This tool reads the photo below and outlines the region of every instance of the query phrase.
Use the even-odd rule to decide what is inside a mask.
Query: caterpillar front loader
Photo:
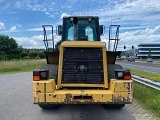
[[[131,75],[130,71],[122,68],[122,66],[114,63],[117,57],[122,52],[116,51],[119,39],[119,25],[111,25],[109,31],[109,43],[107,47],[105,43],[101,42],[101,35],[103,35],[104,27],[105,26],[99,25],[99,16],[72,16],[68,17],[63,17],[63,25],[57,26],[57,34],[62,36],[57,48],[54,48],[53,29],[52,25],[46,25],[42,26],[44,31],[44,42],[46,47],[46,51],[44,52],[46,56],[46,60],[47,64],[42,66],[41,70],[33,70],[33,100],[34,104],[38,104],[41,108],[45,109],[50,108],[55,108],[61,104],[101,104],[106,107],[110,107],[121,108],[126,104],[132,103],[132,84]],[[111,31],[112,27],[116,27],[115,37],[111,39]],[[51,26],[51,35],[47,36],[47,28]],[[49,40],[52,43],[53,49],[50,48]],[[110,46],[112,42],[113,47]],[[51,39],[48,37],[51,36]],[[110,49],[113,48],[113,50]]]

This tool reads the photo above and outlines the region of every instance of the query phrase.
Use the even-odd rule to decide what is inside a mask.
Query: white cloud
[[[51,14],[49,12],[45,12],[46,16],[47,15]]]
[[[114,19],[119,17],[123,19],[114,21],[114,23],[118,23],[127,25],[140,24],[149,24],[150,26],[157,23],[157,22],[154,21],[159,21],[159,14],[153,14],[157,12],[158,12],[160,7],[159,8],[160,2],[159,0],[152,0],[145,2],[147,1],[141,0],[126,0],[122,2],[118,1],[117,1],[116,5],[113,0],[109,3],[107,4],[112,4],[111,6],[103,5],[100,10],[99,8],[94,10],[91,9],[91,10],[87,12],[83,11],[79,12],[76,12],[76,14],[81,15],[81,14],[90,15],[96,15],[100,16],[100,21],[104,23],[112,22],[111,21],[111,19]]]
[[[28,31],[43,31],[43,28],[41,27],[37,27],[39,28],[32,28],[25,30]],[[51,32],[51,30],[52,30],[50,26],[49,27],[45,27],[46,31],[47,32]],[[57,28],[53,27],[53,31],[57,30],[55,29]]]
[[[51,18],[55,18],[55,15],[51,13],[47,12],[45,12],[46,15]]]
[[[12,26],[10,30],[10,32],[15,32],[17,28],[15,27],[17,26]]]
[[[43,43],[44,36],[42,35],[34,35],[36,36],[28,37],[13,37],[17,42],[19,46],[22,46],[24,48],[45,48],[44,41]],[[60,40],[60,36],[57,36],[55,33],[54,36],[54,44],[55,44]],[[49,41],[49,47],[52,47],[53,44],[52,41]],[[48,35],[48,39],[51,39],[51,35],[52,34]]]
[[[22,6],[22,2],[18,1],[16,1],[15,6],[17,9],[21,8]]]
[[[44,48],[44,46],[42,46],[43,42],[42,39],[43,41],[43,36],[41,35],[37,36],[29,37],[13,37],[17,42],[19,46],[21,46],[25,48]]]
[[[21,24],[17,24],[17,25],[20,29],[22,26]]]
[[[160,25],[154,28],[155,29],[146,28],[146,29],[141,31],[141,34],[153,34],[159,30],[160,30]]]
[[[5,27],[4,23],[0,22],[0,29],[5,29]]]
[[[42,27],[38,27],[40,28],[34,28],[28,29],[25,31],[42,31],[43,30]]]
[[[54,18],[54,15],[49,15],[49,17]]]
[[[158,11],[159,10],[159,6],[160,2],[159,0],[154,0],[150,1],[152,0],[145,2],[147,1],[141,0],[137,0],[135,1],[131,0],[133,1],[126,0],[128,1],[118,4],[116,4],[114,8],[111,12],[111,14],[115,14],[119,13],[120,14],[133,15],[140,14],[142,15],[148,12],[154,11]]]
[[[119,44],[120,46],[124,46],[124,45],[128,46],[128,49],[131,48],[132,44],[133,45],[137,48],[139,47],[137,46],[141,43],[144,43],[157,42],[160,40],[160,35],[155,33],[160,30],[160,25],[158,26],[157,26],[153,29],[149,28],[143,29],[145,30],[140,30],[130,31],[130,32],[128,31],[120,34],[120,40]]]

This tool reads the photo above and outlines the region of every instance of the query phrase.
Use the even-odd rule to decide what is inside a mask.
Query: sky
[[[42,25],[53,25],[54,29],[54,32],[56,32],[56,26],[62,24],[62,17],[65,16],[83,15],[98,16],[100,17],[100,24],[105,26],[105,34],[101,38],[102,41],[108,43],[108,38],[109,26],[112,24],[116,25],[120,25],[120,33],[119,37],[120,39],[118,49],[121,50],[125,44],[127,49],[131,49],[132,44],[136,49],[140,43],[155,43],[160,42],[160,0],[100,0],[0,0],[0,34],[9,36],[15,39],[19,46],[21,46],[24,48],[44,48],[43,39],[43,32]],[[61,39],[61,37],[54,34],[55,43]]]

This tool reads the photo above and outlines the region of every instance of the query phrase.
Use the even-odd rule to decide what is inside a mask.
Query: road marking
[[[136,66],[143,67],[156,69],[160,69],[160,68],[150,67],[142,65],[139,65],[127,64],[128,65]],[[119,63],[122,64],[126,64],[124,63]]]

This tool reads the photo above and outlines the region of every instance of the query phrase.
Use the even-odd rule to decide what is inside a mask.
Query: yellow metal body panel
[[[36,81],[33,81],[33,91],[37,93],[47,93],[55,91],[56,88],[55,81],[54,79],[49,79],[51,80]]]
[[[58,82],[57,88],[59,89],[63,87],[74,87],[72,86],[79,87],[83,87],[88,85],[84,84],[61,84],[62,78],[62,74],[63,58],[63,53],[64,47],[79,47],[94,48],[102,48],[103,64],[104,80],[104,84],[91,84],[88,86],[93,87],[99,87],[108,88],[108,74],[104,74],[107,73],[107,65],[106,48],[105,44],[99,41],[93,41],[95,42],[87,41],[65,41],[61,43],[60,47],[59,62],[58,75],[57,84]]]
[[[65,41],[61,43],[60,47],[81,47],[94,48],[103,48],[101,47],[106,48],[105,44],[99,41]]]
[[[108,73],[107,70],[108,72],[107,67],[107,61],[106,57],[107,59],[106,55],[107,57],[106,52],[106,48],[105,46],[102,50],[103,54],[102,52],[103,58],[103,65],[104,79],[104,88],[108,88],[109,87],[108,84]]]
[[[104,87],[104,84],[88,84],[82,83],[76,84],[78,83],[74,84],[61,84],[61,87],[89,87],[87,88],[94,87]]]
[[[121,80],[111,79],[110,84],[110,90],[112,90],[114,92],[128,92],[126,91],[131,92],[132,88],[131,80]]]
[[[124,104],[131,103],[132,101],[132,86],[132,80],[128,80],[127,83],[123,80],[111,80],[110,84],[110,88],[112,88],[108,90],[106,89],[90,89],[88,90],[83,88],[83,89],[80,88],[79,90],[72,88],[74,89],[56,89],[56,85],[54,81],[55,80],[47,80],[43,81],[34,81],[33,84],[33,102],[36,104],[44,103],[61,104],[87,104],[85,103],[92,104]]]

